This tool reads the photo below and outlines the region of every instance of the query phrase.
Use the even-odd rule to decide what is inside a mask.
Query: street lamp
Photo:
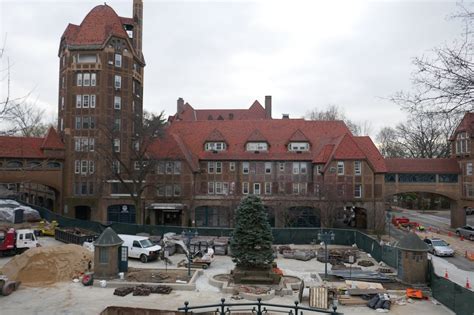
[[[318,236],[317,234],[318,240],[319,240],[323,242],[325,246],[325,280],[327,280],[327,271],[328,253],[327,246],[329,241],[334,241],[335,237],[335,234],[331,231],[329,232],[318,232]]]
[[[197,229],[194,233],[190,230],[187,231],[183,230],[181,234],[183,238],[184,238],[187,240],[186,244],[187,248],[187,252],[186,254],[188,262],[188,278],[192,277],[191,276],[191,269],[192,255],[190,249],[191,248],[190,245],[191,239],[198,236],[198,234]]]

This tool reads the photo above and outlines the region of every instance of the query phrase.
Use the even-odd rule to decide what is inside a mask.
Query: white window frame
[[[248,142],[246,146],[246,151],[268,151],[268,143],[264,142]]]
[[[77,130],[82,129],[82,117],[80,116],[76,116],[75,119],[75,129]]]
[[[279,168],[280,172],[284,172],[285,170],[285,162],[279,162]]]
[[[223,183],[221,182],[215,182],[215,194],[223,194]]]
[[[293,183],[292,186],[292,194],[297,195],[299,194],[299,183]]]
[[[253,186],[253,194],[256,195],[261,195],[261,184],[259,183],[254,183]]]
[[[316,166],[316,175],[322,175],[321,170],[322,172],[323,165],[319,165],[321,164],[317,165]]]
[[[307,165],[307,162],[300,162],[300,174],[307,174],[308,172],[307,167],[308,169]]]
[[[81,143],[81,139],[80,137],[76,137],[74,138],[75,144],[75,152],[81,152],[82,150]]]
[[[122,67],[122,56],[121,54],[117,54],[116,52],[114,62],[115,67]]]
[[[79,160],[75,160],[75,174],[80,174],[81,170],[81,161]]]
[[[249,182],[242,182],[242,194],[247,195],[249,194]]]
[[[271,174],[272,172],[272,162],[265,162],[265,174]]]
[[[119,75],[115,75],[114,80],[114,87],[117,89],[121,89],[121,76]]]
[[[112,170],[115,171],[115,174],[120,174],[120,162],[119,160],[116,160],[112,161]]]
[[[82,95],[76,95],[76,108],[82,108]]]
[[[224,142],[206,142],[205,145],[205,151],[225,151],[226,149],[226,143]]]
[[[83,73],[83,86],[90,86],[90,73]]]
[[[82,107],[85,108],[89,108],[89,95],[83,95]]]
[[[121,108],[121,96],[114,96],[114,109],[116,110],[120,110]]]
[[[118,138],[114,139],[113,144],[113,148],[114,152],[119,153],[121,148],[119,147],[121,146],[120,139],[116,139]]]
[[[181,161],[174,161],[174,165],[173,172],[176,176],[177,175],[181,174],[181,165],[182,167]]]
[[[360,184],[355,184],[354,187],[354,198],[362,198],[362,185]]]
[[[250,168],[250,163],[248,162],[242,162],[242,174],[249,174]]]
[[[300,173],[300,163],[298,162],[293,162],[292,167],[292,172],[295,176],[296,175]]]
[[[354,161],[354,175],[361,175],[362,173],[362,162],[360,161]]]
[[[208,174],[214,174],[215,172],[215,163],[213,160],[212,162],[208,162]]]
[[[222,162],[215,162],[215,173],[217,174],[221,174],[222,172]]]
[[[88,160],[81,160],[81,175],[87,175],[88,173]]]
[[[288,150],[293,152],[300,151],[309,151],[309,143],[307,142],[290,142],[288,145]]]
[[[471,176],[473,171],[473,166],[472,168],[473,164],[470,162],[468,163],[466,163],[466,174],[467,176]]]
[[[95,170],[95,161],[93,160],[89,160],[89,174],[94,174]]]
[[[344,161],[338,161],[337,164],[337,175],[341,176],[344,175],[345,169],[344,165]]]
[[[90,84],[91,83],[90,85],[92,86],[96,86],[96,73],[91,73],[91,80]]]
[[[272,193],[272,183],[270,182],[265,182],[265,195],[271,195]]]
[[[229,165],[229,171],[234,172],[235,170],[235,162],[230,162]]]
[[[214,194],[215,190],[214,191],[215,186],[214,188],[214,182],[208,182],[208,194]]]
[[[77,73],[76,76],[76,85],[78,86],[82,86],[83,82],[83,78],[82,80],[83,77],[82,73]]]
[[[173,192],[174,196],[181,196],[181,186],[178,184],[174,184],[174,187]]]
[[[91,95],[90,96],[90,108],[95,108],[96,106],[96,96],[97,95],[93,94]]]

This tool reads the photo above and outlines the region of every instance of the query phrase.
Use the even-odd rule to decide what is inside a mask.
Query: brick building
[[[141,0],[133,0],[133,17],[119,17],[113,9],[105,4],[93,8],[79,25],[69,24],[61,37],[59,51],[58,132],[51,128],[45,138],[0,137],[0,183],[13,183],[22,191],[21,185],[41,184],[52,191],[56,199],[44,204],[64,215],[86,220],[221,227],[233,226],[234,209],[244,195],[253,194],[261,196],[273,226],[331,226],[340,218],[358,228],[382,229],[385,217],[385,200],[398,193],[418,191],[437,193],[449,197],[453,209],[474,205],[474,191],[472,177],[471,139],[474,135],[474,114],[467,114],[453,135],[452,158],[443,160],[421,159],[385,160],[369,137],[353,136],[343,121],[306,121],[302,119],[272,119],[272,98],[266,95],[263,107],[257,100],[247,109],[195,109],[181,98],[177,102],[177,113],[169,117],[165,133],[148,148],[148,157],[158,163],[147,173],[146,182],[148,186],[141,201],[145,210],[143,217],[137,217],[133,200],[114,175],[122,168],[137,169],[134,153],[137,149],[137,119],[141,120],[143,113],[143,79],[145,62],[142,51],[142,28],[143,6]],[[103,157],[104,151],[120,158],[120,163]],[[463,225],[460,211],[451,211],[456,216],[455,225]]]

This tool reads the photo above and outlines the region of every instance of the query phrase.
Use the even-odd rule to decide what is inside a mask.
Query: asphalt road
[[[450,231],[454,231],[454,229],[450,228],[450,215],[449,211],[442,211],[446,212],[440,215],[432,213],[424,213],[414,210],[402,210],[401,212],[397,211],[393,213],[396,216],[404,216],[426,227],[437,227],[443,230]],[[442,258],[463,270],[470,271],[474,271],[474,263],[461,256],[458,255],[453,257],[444,257]],[[397,229],[392,225],[390,228],[390,236],[398,240],[399,240],[407,233],[406,231]],[[472,223],[468,222],[468,224],[474,224],[474,216],[468,216],[470,222],[472,219]],[[388,233],[388,225],[386,228],[386,233]],[[474,250],[474,242],[472,242],[472,246]]]

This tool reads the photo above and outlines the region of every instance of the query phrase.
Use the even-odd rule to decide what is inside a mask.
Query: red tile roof
[[[258,129],[257,129],[253,131],[247,139],[247,142],[267,142],[266,136],[265,138]]]
[[[187,121],[196,121],[219,120],[253,120],[266,119],[266,115],[265,110],[261,104],[257,100],[247,109],[195,109],[188,103],[184,104],[183,110],[170,118],[170,121],[178,120]]]
[[[359,147],[364,153],[367,157],[369,164],[371,164],[373,168],[376,172],[380,172],[382,173],[387,172],[386,159],[382,156],[370,137],[366,136],[359,137],[354,137],[355,142],[357,143]]]
[[[45,158],[45,157],[41,148],[45,138],[29,137],[23,137],[1,136],[0,139],[0,157],[9,158]]]
[[[434,159],[412,158],[388,158],[384,160],[387,167],[387,172],[392,173],[427,173],[450,174],[459,174],[461,171],[458,163],[456,159],[447,158],[445,159]]]
[[[468,132],[470,137],[474,137],[474,113],[466,113],[457,127],[450,139],[450,140],[454,140],[457,133],[462,132]]]
[[[46,136],[41,146],[42,149],[64,150],[64,144],[60,138],[56,131],[53,127],[50,127]]]
[[[128,36],[122,25],[126,21],[128,23],[134,20],[127,18],[119,17],[111,7],[105,4],[106,5],[99,5],[93,8],[87,15],[79,26],[72,24],[68,25],[62,37],[65,41],[67,45],[102,45],[111,35],[124,38],[128,40]]]
[[[296,130],[290,138],[289,141],[302,142],[306,142],[309,140],[299,128],[298,130]]]

